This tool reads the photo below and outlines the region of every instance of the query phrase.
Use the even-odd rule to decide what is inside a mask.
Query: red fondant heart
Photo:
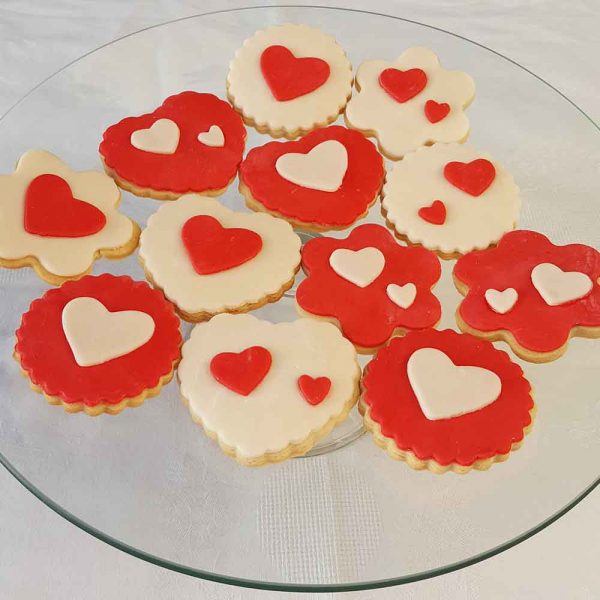
[[[427,119],[432,123],[436,123],[442,120],[449,114],[450,110],[450,105],[447,103],[439,103],[433,100],[428,100],[424,106],[424,112]]]
[[[317,405],[321,403],[329,393],[331,386],[331,380],[327,377],[320,377],[314,378],[306,374],[299,376],[297,381],[298,387],[302,395],[307,402],[312,405]]]
[[[452,185],[473,196],[479,196],[491,185],[495,178],[496,173],[494,165],[488,159],[477,159],[469,163],[465,163],[456,161],[446,164],[444,168],[444,176]]]
[[[69,184],[59,176],[51,174],[44,174],[33,179],[26,190],[24,210],[24,228],[28,233],[47,237],[82,237],[94,234],[101,230],[106,224],[106,218],[103,212],[93,205],[84,201],[74,198]]]
[[[271,354],[266,348],[259,346],[252,346],[238,353],[230,352],[221,353],[214,356],[210,363],[210,371],[216,381],[240,395],[247,396],[260,384],[270,370],[272,359]]]
[[[205,275],[224,271],[240,265],[254,258],[262,248],[262,239],[259,234],[251,230],[242,228],[224,228],[217,219],[206,215],[198,215],[189,219],[184,225],[181,232],[182,240],[195,270],[198,274]]]
[[[288,48],[278,45],[274,45],[264,49],[260,59],[260,66],[265,80],[276,100],[281,101],[288,101],[316,90],[326,82],[330,74],[330,68],[328,63],[320,58],[312,57],[296,58]]]
[[[418,212],[419,217],[428,222],[435,225],[443,225],[446,219],[446,208],[444,203],[440,200],[436,200],[429,206],[420,208]]]
[[[417,68],[404,71],[394,68],[387,68],[382,71],[379,76],[379,82],[382,88],[393,98],[400,103],[404,103],[419,94],[425,87],[427,83],[427,74],[422,70]]]

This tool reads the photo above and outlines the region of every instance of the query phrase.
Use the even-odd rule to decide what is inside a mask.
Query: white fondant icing
[[[217,125],[212,125],[208,131],[199,133],[198,136],[198,141],[203,144],[212,147],[223,147],[225,144],[225,138],[222,129]]]
[[[591,278],[585,273],[575,271],[565,272],[557,266],[551,263],[542,263],[533,268],[531,275],[532,283],[548,306],[556,306],[582,298],[590,292],[593,286]]]
[[[410,308],[414,301],[417,293],[417,287],[411,282],[404,285],[389,284],[386,289],[386,293],[390,300],[401,308],[406,309]]]
[[[492,310],[500,314],[504,314],[510,311],[514,306],[518,299],[518,292],[513,288],[507,288],[501,291],[491,288],[486,290],[484,295],[486,301]]]
[[[132,146],[142,151],[159,154],[165,154],[169,155],[175,153],[179,142],[180,132],[178,125],[174,121],[164,118],[156,121],[149,128],[137,130],[132,133],[130,139]]]
[[[330,255],[329,262],[333,270],[341,277],[361,288],[367,287],[380,275],[384,268],[385,264],[385,258],[382,252],[378,249],[374,247],[366,247],[359,250],[343,249],[345,248],[337,249]]]

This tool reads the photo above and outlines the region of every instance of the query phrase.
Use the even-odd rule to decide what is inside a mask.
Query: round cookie
[[[521,202],[518,188],[509,172],[490,156],[465,145],[453,144],[435,144],[405,156],[403,160],[395,164],[384,185],[382,195],[382,212],[388,225],[395,233],[397,237],[411,244],[418,244],[432,250],[445,259],[455,258],[473,250],[485,249],[499,240],[503,234],[515,227],[519,214]]]
[[[206,433],[218,442],[224,452],[245,466],[258,466],[305,454],[338,423],[345,419],[358,398],[360,373],[355,350],[333,325],[308,319],[276,324],[260,320],[253,316],[223,314],[195,327],[183,348],[183,358],[178,370],[181,393],[194,421],[202,425]]]
[[[291,139],[334,121],[345,106],[351,94],[352,78],[352,68],[344,51],[332,37],[315,28],[292,24],[282,24],[258,31],[239,48],[230,64],[227,79],[228,96],[233,105],[242,115],[246,123],[256,128],[259,132]]]
[[[49,283],[57,285],[67,280],[80,278],[91,270],[94,261],[102,257],[117,259],[130,255],[137,246],[140,230],[137,224],[118,211],[121,191],[105,173],[93,171],[76,172],[72,170],[58,157],[44,150],[30,150],[21,156],[13,174],[0,176],[0,266],[8,268],[32,267],[40,277]]]

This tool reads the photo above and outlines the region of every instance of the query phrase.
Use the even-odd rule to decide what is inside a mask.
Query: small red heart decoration
[[[297,381],[298,387],[302,395],[307,402],[312,405],[317,405],[321,403],[328,394],[331,388],[331,380],[327,377],[320,377],[314,378],[306,374],[299,376]]]
[[[26,190],[24,212],[24,228],[28,233],[47,237],[65,237],[72,238],[93,235],[102,229],[106,223],[106,215],[95,206],[87,202],[74,198],[69,184],[59,176],[51,174],[44,174],[33,179]]]
[[[441,225],[445,223],[446,217],[446,208],[444,203],[440,200],[436,200],[429,206],[420,208],[418,212],[419,217],[428,222],[435,225]]]
[[[224,228],[218,220],[208,215],[197,215],[185,222],[181,234],[183,243],[194,268],[197,273],[202,275],[211,274],[227,270],[240,265],[254,258],[262,250],[262,238],[254,231],[243,228]]]
[[[424,106],[424,112],[427,119],[432,123],[436,123],[442,120],[449,114],[450,110],[450,105],[447,103],[439,103],[433,100],[428,100]]]
[[[266,48],[261,55],[260,62],[262,74],[274,97],[279,101],[288,101],[316,90],[326,82],[330,74],[330,68],[328,63],[320,58],[312,57],[297,58],[288,48],[280,45],[274,45]]]
[[[417,68],[404,71],[394,68],[387,68],[382,71],[379,76],[379,84],[387,93],[399,103],[403,103],[409,100],[421,92],[425,87],[427,83],[427,74],[422,70]]]
[[[238,353],[230,352],[221,353],[214,356],[210,363],[210,371],[214,379],[227,388],[243,396],[248,396],[262,381],[269,371],[272,363],[271,353],[266,348],[259,346],[252,346]]]
[[[495,178],[496,172],[494,165],[488,159],[477,159],[471,162],[465,163],[456,161],[446,164],[444,168],[444,176],[452,185],[473,196],[479,196],[491,185]]]

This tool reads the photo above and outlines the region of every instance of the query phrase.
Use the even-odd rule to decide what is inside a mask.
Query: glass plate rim
[[[513,538],[486,551],[462,560],[436,568],[408,575],[366,582],[323,584],[284,583],[253,580],[218,574],[187,566],[153,555],[129,545],[97,529],[64,508],[47,496],[15,468],[0,451],[0,464],[24,487],[49,508],[69,522],[99,540],[130,555],[155,565],[183,574],[214,582],[246,588],[288,592],[348,592],[382,588],[411,583],[428,579],[453,572],[489,559],[529,539],[562,517],[578,504],[600,485],[600,475],[569,503],[534,527]],[[462,40],[494,54],[526,72],[554,91],[572,106],[600,132],[600,126],[581,108],[560,90],[528,68],[492,48],[446,29],[418,21],[381,12],[335,6],[300,4],[266,4],[208,11],[157,23],[106,42],[74,59],[40,81],[30,89],[0,116],[0,123],[19,105],[48,81],[71,66],[106,47],[143,32],[175,23],[202,17],[226,13],[275,8],[302,8],[357,13],[388,18],[409,23],[437,31]]]

